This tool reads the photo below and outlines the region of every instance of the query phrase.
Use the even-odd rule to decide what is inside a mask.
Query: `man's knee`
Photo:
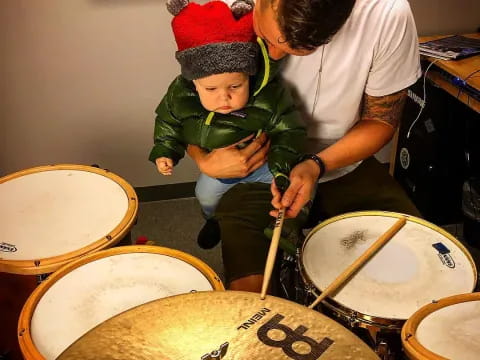
[[[246,291],[251,292],[256,292],[260,293],[261,291],[263,280],[263,275],[248,275],[250,276],[243,277],[232,281],[228,286],[228,290]]]

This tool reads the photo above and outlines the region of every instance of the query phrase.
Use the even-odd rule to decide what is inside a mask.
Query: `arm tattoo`
[[[384,96],[376,97],[364,94],[361,116],[361,120],[368,120],[379,121],[387,124],[394,128],[398,127],[407,96],[407,90],[405,89],[398,92]]]

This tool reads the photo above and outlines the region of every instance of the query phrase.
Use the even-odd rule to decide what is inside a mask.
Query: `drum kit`
[[[5,294],[14,294],[22,309],[18,314],[11,308],[0,309],[5,314],[15,314],[15,326],[2,321],[2,337],[15,336],[24,359],[193,359],[197,360],[284,359],[302,360],[335,359],[477,359],[480,349],[480,293],[473,293],[477,279],[475,263],[469,253],[457,239],[442,229],[422,219],[392,212],[368,211],[345,214],[324,221],[311,230],[297,250],[295,261],[296,295],[287,299],[269,295],[226,290],[216,273],[204,262],[182,251],[157,246],[135,245],[115,247],[129,232],[137,219],[138,201],[134,190],[127,182],[111,172],[93,167],[76,165],[55,165],[29,169],[0,178],[0,215],[3,220],[0,244],[0,275],[8,275],[11,282],[0,294],[0,304],[12,304],[4,299]],[[25,278],[38,280],[38,284],[26,291],[28,298],[23,299],[10,284]],[[15,352],[0,348],[0,359],[15,359]],[[265,272],[270,278],[272,262],[269,256]],[[0,340],[0,346],[12,344]]]

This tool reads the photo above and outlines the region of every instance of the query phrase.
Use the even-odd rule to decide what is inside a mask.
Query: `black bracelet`
[[[318,166],[320,170],[320,175],[319,173],[318,179],[319,179],[324,175],[326,171],[326,167],[325,164],[321,158],[315,154],[307,154],[303,156],[302,155],[300,162],[302,162],[306,160],[313,160]]]

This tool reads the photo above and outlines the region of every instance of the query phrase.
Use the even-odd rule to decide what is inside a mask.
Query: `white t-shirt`
[[[407,0],[357,0],[352,13],[344,25],[328,44],[320,47],[309,56],[290,56],[283,72],[284,78],[292,85],[302,104],[301,108],[305,119],[309,141],[309,151],[318,152],[344,136],[359,119],[359,110],[364,93],[373,96],[383,96],[399,91],[413,84],[421,75],[419,57],[417,32],[409,4]],[[320,181],[328,181],[346,174],[358,166],[361,162],[329,172]]]

